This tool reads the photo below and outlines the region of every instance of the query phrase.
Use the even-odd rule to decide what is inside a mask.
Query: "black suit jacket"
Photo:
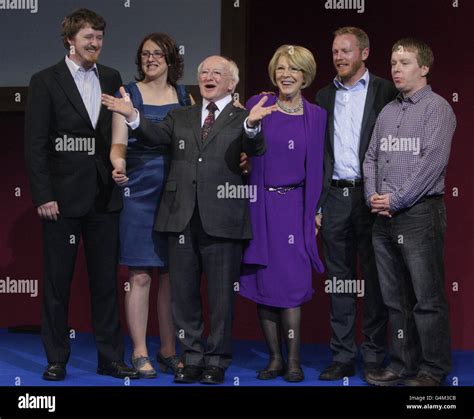
[[[204,144],[201,143],[201,114],[202,104],[197,104],[189,107],[172,110],[162,122],[153,125],[141,115],[140,124],[136,131],[138,138],[154,144],[165,144],[171,147],[171,163],[170,170],[161,200],[155,226],[157,231],[180,233],[187,227],[197,204],[204,231],[212,236],[230,239],[250,239],[252,235],[247,199],[229,196],[223,197],[217,192],[227,186],[231,189],[247,185],[239,167],[241,151],[251,155],[262,155],[265,151],[265,145],[262,133],[252,140],[245,135],[243,124],[248,112],[229,103],[218,116]]]
[[[112,113],[102,106],[100,112],[96,128],[94,129],[74,80],[63,58],[59,63],[32,76],[29,87],[27,108],[25,118],[25,155],[34,206],[38,206],[50,201],[57,201],[62,216],[77,217],[87,214],[99,196],[102,211],[115,211],[121,209],[122,201],[120,190],[113,181],[111,176],[112,168],[109,157],[111,141],[111,123]],[[122,83],[120,75],[116,70],[97,64],[102,93],[112,95],[118,90]],[[70,138],[90,138],[94,140],[95,153],[91,154],[87,151],[63,151],[58,146],[58,140],[65,137]]]
[[[370,74],[369,83],[364,110],[361,128],[359,151],[359,160],[362,173],[363,162],[371,137],[374,126],[378,115],[385,105],[394,99],[399,93],[392,82]],[[334,155],[334,114],[336,91],[336,86],[332,83],[317,92],[316,99],[316,103],[327,110],[328,114],[328,118],[325,141],[324,162],[323,188],[318,207],[322,207],[329,191],[330,183],[333,177],[335,156]],[[360,177],[363,179],[363,172]]]

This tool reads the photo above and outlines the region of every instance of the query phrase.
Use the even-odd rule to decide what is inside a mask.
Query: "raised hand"
[[[265,117],[273,112],[277,110],[277,104],[266,107],[262,106],[268,101],[268,96],[264,96],[250,111],[247,121],[248,126],[252,128],[256,125]]]
[[[105,94],[101,94],[101,101],[103,105],[107,107],[107,109],[120,114],[126,118],[127,122],[132,122],[136,117],[136,112],[130,99],[123,86],[119,90],[122,98],[118,98]]]

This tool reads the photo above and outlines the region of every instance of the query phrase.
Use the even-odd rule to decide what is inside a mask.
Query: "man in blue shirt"
[[[377,116],[383,107],[396,96],[397,91],[393,84],[370,73],[364,64],[369,54],[369,38],[363,30],[353,27],[346,27],[336,30],[332,49],[333,61],[337,74],[333,82],[317,93],[316,102],[328,111],[328,121],[325,145],[323,189],[319,204],[320,212],[316,218],[317,227],[321,229],[323,248],[328,275],[328,281],[334,285],[325,289],[331,291],[331,317],[332,336],[330,345],[334,362],[320,374],[320,380],[338,380],[355,374],[354,364],[357,353],[355,341],[356,296],[364,296],[364,317],[362,329],[365,339],[361,347],[364,364],[364,374],[379,368],[385,357],[387,314],[380,292],[371,238],[374,216],[364,202],[362,164]],[[357,280],[357,256],[359,256],[362,279]]]

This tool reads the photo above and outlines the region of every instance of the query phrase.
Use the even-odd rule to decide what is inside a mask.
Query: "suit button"
[[[196,183],[195,179],[194,181],[193,179],[192,184],[195,185]]]
[[[202,160],[202,157],[199,157],[198,160],[198,162],[202,162],[203,158]]]

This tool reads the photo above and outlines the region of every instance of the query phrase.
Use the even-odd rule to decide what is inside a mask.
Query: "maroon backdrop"
[[[367,67],[375,74],[390,79],[390,53],[392,44],[400,37],[411,36],[419,37],[432,46],[436,58],[431,81],[434,90],[450,102],[457,116],[458,126],[455,134],[446,183],[446,201],[448,213],[448,225],[446,241],[446,290],[450,306],[453,349],[474,349],[474,305],[472,299],[474,288],[472,273],[474,250],[472,235],[472,216],[474,208],[471,162],[474,152],[471,137],[473,130],[473,83],[474,65],[472,56],[466,47],[472,40],[471,18],[474,11],[473,2],[462,1],[458,8],[452,6],[454,0],[433,1],[429,0],[405,0],[389,1],[365,0],[365,12],[360,14],[353,10],[325,10],[326,0],[291,3],[282,8],[272,1],[249,2],[247,95],[272,88],[267,75],[267,65],[275,49],[282,44],[297,44],[305,46],[313,52],[319,65],[315,83],[305,91],[305,96],[312,101],[316,91],[331,81],[334,75],[331,59],[332,32],[340,26],[351,25],[362,27],[368,32],[371,42],[371,51]],[[41,258],[42,250],[40,223],[32,205],[27,183],[23,154],[23,113],[0,113],[3,149],[0,157],[2,176],[0,211],[1,220],[0,265],[0,279],[37,279],[40,285],[40,294],[36,299],[23,294],[0,294],[0,327],[39,324],[42,268]],[[328,342],[330,337],[329,318],[329,298],[324,292],[324,276],[314,277],[315,298],[303,308],[302,332],[304,342]],[[70,307],[70,325],[78,331],[90,331],[90,307],[85,264],[81,249],[77,262]],[[234,333],[235,338],[261,339],[254,303],[237,297],[235,314]],[[150,311],[149,334],[157,336],[156,303],[157,281],[153,284]],[[122,268],[119,278],[122,320],[125,328],[123,308],[125,272]],[[453,94],[459,94],[459,102],[453,102]]]

